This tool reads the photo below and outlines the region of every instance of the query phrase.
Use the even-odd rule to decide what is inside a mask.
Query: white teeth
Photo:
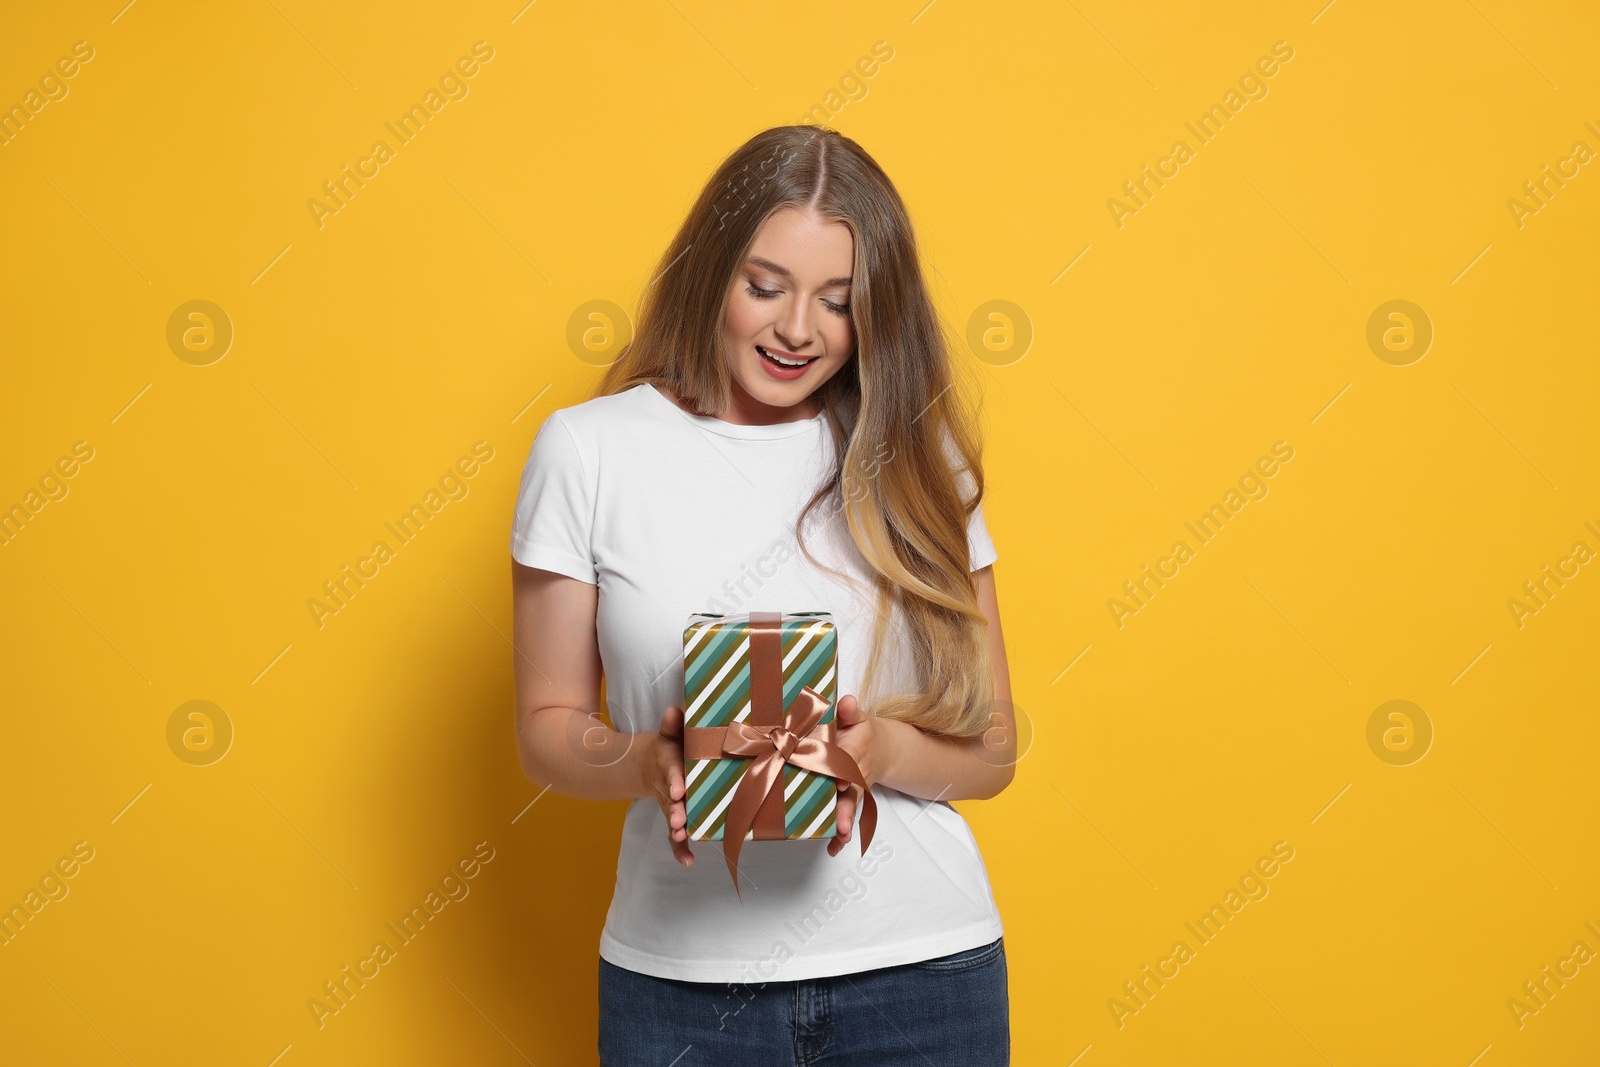
[[[781,365],[791,367],[798,367],[803,366],[810,362],[814,357],[809,358],[798,361],[791,361],[775,355],[761,346],[757,346],[764,356]]]

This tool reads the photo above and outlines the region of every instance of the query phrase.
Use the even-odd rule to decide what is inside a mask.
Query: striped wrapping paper
[[[685,727],[719,727],[735,721],[751,721],[749,613],[734,615],[692,614],[684,631]],[[837,679],[837,632],[830,612],[782,612],[779,619],[781,631],[783,704],[786,709],[807,685],[830,704],[820,721],[834,722]],[[690,840],[723,839],[728,804],[752,758],[685,759],[687,826]],[[785,764],[783,768],[785,838],[794,839],[833,837],[836,832],[837,779]],[[755,839],[754,829],[745,835],[745,840]]]

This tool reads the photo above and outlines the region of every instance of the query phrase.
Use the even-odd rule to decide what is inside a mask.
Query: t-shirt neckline
[[[806,419],[770,424],[735,424],[712,416],[696,415],[685,411],[661,392],[652,382],[642,382],[636,388],[644,390],[655,397],[656,401],[681,418],[707,431],[731,438],[751,440],[772,440],[792,437],[807,433],[820,431],[826,413],[819,411],[816,415]]]

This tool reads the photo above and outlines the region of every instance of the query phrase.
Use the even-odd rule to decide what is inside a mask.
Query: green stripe
[[[712,627],[685,662],[685,707],[695,702],[720,672],[723,678],[708,694],[698,713],[685,724],[700,727],[729,725],[738,709],[749,703],[750,685],[748,621],[708,620],[697,625]],[[837,628],[829,622],[811,636],[811,646],[784,670],[782,700],[785,708],[809,685],[829,703],[821,722],[834,721],[837,686]],[[748,758],[725,758],[704,769],[685,800],[690,832],[737,787],[752,760]],[[825,809],[837,790],[833,779],[785,764],[782,779],[785,789],[800,775],[807,777],[785,804],[785,833],[793,840]],[[797,612],[782,621],[780,633],[780,656],[789,657],[824,612]],[[726,807],[697,840],[721,840],[726,827]],[[830,813],[815,836],[828,838],[836,832],[836,818]],[[685,631],[686,644],[696,633],[693,627]],[[821,679],[832,671],[834,675],[824,684]]]
[[[799,695],[802,688],[809,686],[815,689],[820,680],[827,672],[830,662],[833,658],[833,636],[831,632],[821,636],[801,662],[791,667],[784,677],[783,703],[786,708]],[[832,698],[829,693],[817,690],[831,704],[821,718],[820,722],[830,722],[833,718]],[[836,680],[837,671],[825,688],[831,690]]]
[[[689,790],[685,799],[689,825],[694,828],[704,819],[707,813],[716,807],[723,797],[735,788],[746,767],[752,762],[749,758],[731,758],[718,760],[704,772]],[[726,816],[718,817],[719,822]]]
[[[686,665],[685,695],[687,703],[692,703],[729,660],[740,660],[739,665],[724,676],[721,686],[685,724],[696,726],[725,725],[731,718],[731,711],[719,720],[719,709],[725,706],[734,695],[738,697],[735,708],[748,697],[740,694],[748,689],[748,643],[744,636],[744,627],[718,624],[715,631],[704,639],[702,647]],[[741,693],[729,693],[737,689]]]
[[[729,662],[735,663],[685,724],[691,726],[716,726],[728,724],[740,708],[750,701],[750,677],[748,627],[745,621],[731,623],[712,623],[715,632],[707,635],[686,664],[685,700],[687,705],[693,704]],[[833,625],[823,625],[800,662],[791,665],[784,673],[783,703],[786,708],[804,685],[817,688],[820,680],[837,661],[837,630]],[[781,635],[781,655],[788,656],[807,629],[816,623],[803,619],[785,619]],[[835,699],[837,680],[836,676],[818,690],[831,705]],[[832,721],[831,708],[822,721]]]
[[[824,809],[831,794],[837,792],[834,780],[826,776],[802,772],[813,780],[801,786],[789,800],[786,810],[786,832],[791,839],[798,838]]]

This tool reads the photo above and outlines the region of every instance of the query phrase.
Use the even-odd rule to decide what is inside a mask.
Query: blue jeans
[[[815,979],[754,984],[676,981],[642,974],[599,960],[599,1053],[602,1067],[893,1067],[1006,1067],[1010,1059],[1009,1001],[1003,937],[985,946],[908,964]]]

